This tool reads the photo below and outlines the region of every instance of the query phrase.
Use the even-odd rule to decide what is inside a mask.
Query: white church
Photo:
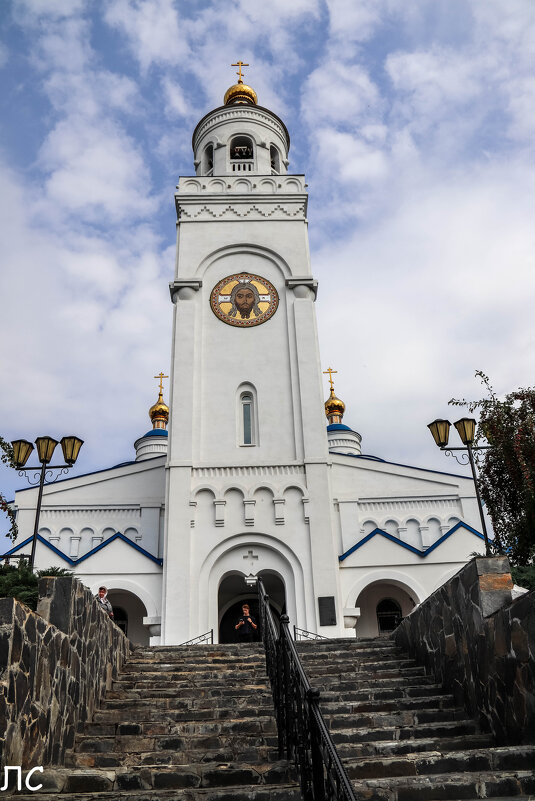
[[[473,482],[466,477],[394,463],[361,453],[361,435],[342,422],[345,404],[336,397],[329,367],[330,393],[325,403],[315,312],[317,285],[311,271],[307,231],[307,195],[304,176],[288,173],[289,134],[281,119],[258,104],[255,91],[243,82],[240,63],[239,81],[225,93],[224,104],[202,117],[193,134],[195,176],[181,177],[175,197],[177,220],[176,274],[169,288],[174,312],[169,407],[163,401],[162,373],[158,400],[149,412],[153,428],[134,442],[135,458],[130,462],[45,485],[35,567],[69,567],[94,593],[105,584],[118,621],[134,643],[179,644],[213,629],[214,642],[231,641],[242,601],[255,602],[254,576],[262,576],[276,613],[288,613],[291,623],[303,630],[328,637],[371,637],[392,629],[397,622],[452,575],[477,551],[483,552]],[[30,488],[15,493],[20,541],[9,553],[27,553],[33,527],[38,489]]]

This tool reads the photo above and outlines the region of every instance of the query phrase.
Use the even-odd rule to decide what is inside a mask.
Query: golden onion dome
[[[238,83],[230,87],[226,92],[224,96],[224,105],[241,104],[257,105],[257,95],[253,88],[243,83],[243,81],[239,79]]]
[[[325,411],[327,418],[331,415],[338,415],[342,417],[345,411],[345,403],[334,394],[334,390],[332,387],[330,391],[330,396],[325,403]]]
[[[158,420],[162,420],[167,423],[169,416],[169,408],[163,401],[162,391],[160,391],[157,402],[149,409],[149,416],[153,424]]]

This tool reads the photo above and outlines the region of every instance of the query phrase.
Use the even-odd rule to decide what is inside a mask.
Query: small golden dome
[[[162,427],[154,425],[159,421],[167,423],[169,418],[169,408],[163,401],[162,393],[160,390],[157,402],[149,409],[149,416],[152,422],[154,427]]]
[[[251,87],[243,83],[240,79],[238,83],[230,87],[226,92],[224,98],[224,105],[241,104],[257,105],[257,94]]]
[[[342,417],[345,411],[345,403],[334,394],[334,390],[335,389],[331,388],[330,393],[330,397],[325,403],[325,412],[327,417],[333,415],[337,415]]]

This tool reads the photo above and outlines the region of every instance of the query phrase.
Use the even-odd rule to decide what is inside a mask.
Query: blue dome
[[[341,424],[331,424],[327,426],[327,431],[338,431],[342,430],[349,431],[353,431],[347,425]]]
[[[144,434],[142,438],[150,437],[154,436],[159,437],[168,437],[168,431],[164,429],[153,429]]]

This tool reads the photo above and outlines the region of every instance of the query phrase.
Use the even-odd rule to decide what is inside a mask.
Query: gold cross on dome
[[[233,66],[238,66],[240,70],[236,73],[238,76],[238,82],[243,84],[242,66],[249,66],[249,64],[241,61],[238,61],[237,63],[230,65]]]
[[[159,384],[159,389],[161,395],[163,392],[163,379],[165,378],[169,378],[169,376],[163,374],[163,372],[159,372],[161,373],[153,377],[155,378],[159,378],[160,379]]]
[[[337,371],[333,370],[329,368],[325,371],[323,371],[323,374],[329,374],[330,387],[332,391],[334,389],[332,377],[332,374],[337,374]]]

